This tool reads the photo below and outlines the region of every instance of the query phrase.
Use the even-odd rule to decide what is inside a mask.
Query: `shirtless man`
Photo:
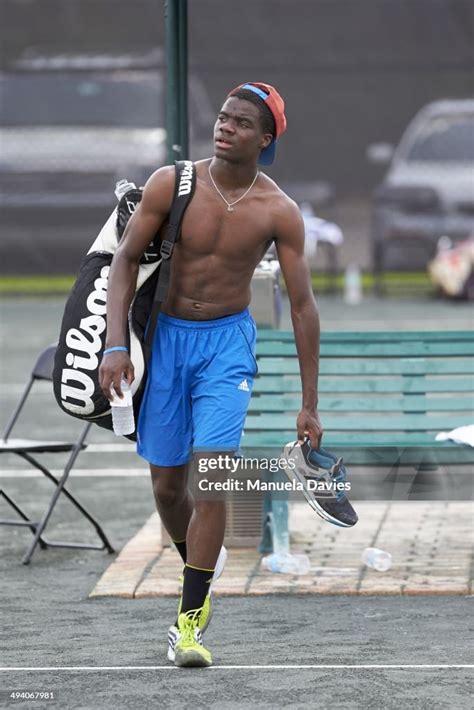
[[[211,654],[202,644],[202,634],[210,620],[210,586],[223,543],[225,524],[225,503],[221,500],[193,501],[187,489],[187,467],[193,451],[211,454],[233,453],[238,449],[256,370],[255,353],[256,328],[248,309],[251,298],[250,284],[254,270],[273,240],[287,287],[301,374],[303,397],[296,423],[298,441],[307,437],[317,449],[323,432],[317,411],[317,388],[319,353],[319,315],[312,292],[309,270],[304,255],[304,225],[297,206],[256,164],[272,164],[277,140],[286,128],[283,99],[273,87],[258,82],[239,86],[229,94],[218,115],[214,130],[215,157],[196,163],[197,182],[194,197],[185,214],[181,236],[174,249],[169,292],[161,311],[154,338],[149,375],[138,424],[138,453],[149,461],[156,505],[163,522],[185,563],[183,590],[176,624],[170,628],[168,657],[180,666],[206,666],[212,664]],[[115,255],[109,275],[106,348],[126,344],[127,315],[134,292],[140,257],[166,221],[174,195],[175,167],[167,166],[156,171],[147,181],[141,203],[129,223]],[[134,369],[127,353],[114,351],[104,356],[100,371],[102,391],[111,399],[110,385],[119,393],[122,372],[131,383]]]

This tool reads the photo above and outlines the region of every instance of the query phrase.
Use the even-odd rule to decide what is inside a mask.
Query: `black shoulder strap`
[[[176,174],[174,195],[165,237],[161,243],[160,254],[162,259],[159,269],[159,275],[153,304],[147,328],[145,343],[145,356],[148,361],[157,320],[163,303],[166,298],[170,279],[170,262],[175,242],[179,239],[181,227],[185,212],[193,196],[196,183],[195,165],[190,161],[175,161],[175,170]]]

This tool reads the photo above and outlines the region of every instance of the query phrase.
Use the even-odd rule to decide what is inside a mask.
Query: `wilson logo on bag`
[[[142,190],[130,184],[130,188],[121,197],[117,206],[103,227],[82,263],[77,279],[65,306],[53,372],[53,386],[56,399],[62,410],[72,416],[112,430],[110,403],[103,394],[99,384],[99,368],[105,344],[108,277],[113,256],[130,218],[141,200]],[[165,299],[157,297],[158,285],[163,297],[169,277],[169,262],[173,246],[178,237],[185,211],[192,198],[195,186],[195,168],[191,161],[178,161],[176,165],[176,185],[166,236],[161,245],[158,238],[151,243],[141,258],[134,297],[129,310],[128,346],[136,377],[131,387],[135,414],[137,418],[146,380],[146,360],[145,333],[150,343],[159,311],[159,303]],[[134,433],[129,438],[136,438]]]

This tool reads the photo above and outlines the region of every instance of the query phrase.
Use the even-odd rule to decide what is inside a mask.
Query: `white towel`
[[[460,444],[466,444],[474,448],[474,425],[467,425],[456,428],[449,432],[441,432],[436,435],[435,439],[438,441],[444,441],[448,440],[448,439]]]

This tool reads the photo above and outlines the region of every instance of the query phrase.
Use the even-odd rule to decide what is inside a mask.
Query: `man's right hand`
[[[99,381],[102,391],[110,402],[114,396],[111,390],[111,385],[116,393],[121,399],[123,396],[121,385],[122,376],[131,384],[134,379],[134,368],[128,353],[124,352],[114,352],[104,355],[99,370]]]

